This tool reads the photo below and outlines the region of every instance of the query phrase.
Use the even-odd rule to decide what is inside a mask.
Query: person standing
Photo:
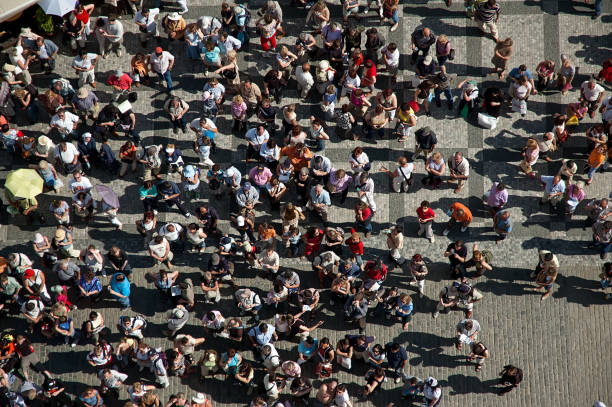
[[[500,12],[500,6],[498,5],[496,0],[487,0],[484,4],[477,8],[475,17],[476,17],[482,35],[487,35],[487,29],[489,29],[492,37],[495,42],[499,42],[498,34],[498,30],[496,24],[499,20]]]
[[[468,179],[470,170],[470,166],[468,161],[461,152],[456,152],[453,156],[448,159],[448,166],[450,174],[449,183],[457,182],[457,187],[454,191],[455,194],[459,193],[464,187]]]
[[[85,83],[89,83],[95,90],[96,86],[95,71],[95,67],[99,60],[99,55],[93,53],[89,53],[84,49],[80,49],[78,55],[73,59],[72,66],[75,70],[78,77],[78,84],[79,88],[83,87]]]
[[[421,299],[424,295],[424,288],[425,278],[428,273],[427,267],[421,255],[417,253],[411,259],[408,265],[411,275],[412,279],[409,284],[412,286],[416,286],[418,290],[419,296]]]
[[[121,304],[123,310],[130,308],[131,304],[130,302],[131,284],[128,278],[123,273],[119,272],[114,274],[113,275],[108,286],[109,293]]]
[[[430,47],[437,41],[435,36],[428,27],[422,27],[424,28],[417,29],[411,34],[412,50],[411,63],[413,64],[417,62],[418,53],[422,51],[423,57],[428,56]]]
[[[548,202],[553,208],[562,201],[565,191],[565,183],[560,176],[556,175],[554,176],[541,176],[540,180],[544,186],[544,192],[542,197],[539,201],[539,205],[541,206]]]
[[[500,182],[494,182],[490,190],[486,195],[487,205],[489,207],[489,211],[491,215],[495,216],[495,213],[503,209],[506,204],[508,200],[508,192],[504,184]]]
[[[394,261],[396,265],[401,266],[405,262],[405,258],[401,254],[401,250],[403,249],[404,241],[403,229],[400,225],[396,225],[392,227],[389,233],[387,233],[387,237],[386,242],[389,250],[389,254],[390,258]]]
[[[151,71],[155,72],[158,76],[166,82],[168,91],[172,96],[173,88],[173,84],[171,76],[171,71],[173,68],[175,61],[174,56],[169,52],[163,50],[161,46],[157,46],[154,51],[149,57],[149,62]]]
[[[512,223],[510,219],[510,209],[502,209],[495,214],[493,219],[494,221],[494,231],[499,235],[496,239],[496,244],[500,244],[507,236],[512,230]]]
[[[612,252],[612,221],[607,220],[605,221],[599,221],[593,224],[592,228],[593,232],[593,242],[588,245],[594,248],[599,247],[601,248],[600,257],[603,260],[605,260],[611,250]]]
[[[499,395],[503,395],[509,392],[518,386],[523,379],[523,371],[519,368],[510,364],[503,367],[503,370],[498,374],[502,377],[499,380],[499,384],[505,386],[499,391]]]

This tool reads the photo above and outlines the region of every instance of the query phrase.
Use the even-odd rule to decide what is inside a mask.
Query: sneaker
[[[433,237],[432,235],[429,239],[430,243],[434,243],[435,241],[434,235]]]
[[[460,230],[462,231],[460,232],[465,232],[468,228],[468,226],[462,226]]]
[[[108,276],[107,275],[106,269],[104,267],[101,272],[101,275],[104,277]]]
[[[447,229],[446,229],[441,233],[445,236],[446,236],[448,235],[450,231]]]
[[[418,236],[422,236],[423,232],[423,230],[418,230],[417,234]]]
[[[531,273],[530,273],[529,277],[532,279],[536,277],[536,275],[537,275],[535,271]]]
[[[385,383],[388,382],[388,378],[387,377],[383,377],[385,378],[383,379]]]
[[[70,347],[74,348],[76,346],[76,342],[74,342],[70,344]]]
[[[120,50],[117,51],[117,56],[120,57],[122,56],[122,51]]]
[[[434,320],[435,319],[439,316],[439,312],[437,311],[435,311],[433,315]]]
[[[414,153],[411,157],[412,161],[415,161],[418,157],[419,155],[416,153]]]
[[[154,215],[157,215],[158,213],[158,211],[154,209],[153,211]]]
[[[68,344],[69,342],[69,337],[67,336],[65,336],[64,341],[65,344]]]
[[[191,216],[191,215],[188,211],[185,215],[186,218],[190,218]]]
[[[401,377],[397,377],[394,379],[394,383],[397,384],[401,382]]]

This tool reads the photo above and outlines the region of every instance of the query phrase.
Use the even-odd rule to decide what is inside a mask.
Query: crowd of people
[[[450,183],[447,225],[437,229],[435,205],[423,199],[416,211],[415,231],[427,241],[454,236],[443,254],[449,261],[448,283],[440,290],[432,318],[457,310],[464,312],[456,326],[456,349],[467,348],[465,358],[478,373],[496,352],[478,338],[483,327],[473,315],[484,294],[473,285],[495,267],[494,255],[480,244],[464,242],[474,216],[467,202],[472,166],[464,150],[446,157],[437,149],[440,137],[429,126],[418,126],[419,116],[430,117],[445,97],[446,109],[474,125],[495,129],[503,113],[527,115],[529,97],[554,92],[571,95],[572,102],[551,118],[552,127],[527,137],[516,172],[543,189],[538,204],[563,220],[586,214],[584,228],[593,228],[591,247],[604,261],[612,249],[612,197],[586,196],[612,163],[612,99],[603,86],[612,82],[612,57],[588,79],[578,82],[576,67],[569,54],[530,67],[514,58],[514,39],[500,37],[497,24],[504,14],[499,0],[468,1],[467,16],[496,44],[491,60],[496,85],[481,90],[475,77],[455,83],[453,38],[424,26],[416,27],[408,39],[413,55],[402,65],[399,44],[384,37],[399,27],[399,0],[343,0],[341,13],[331,13],[326,1],[295,0],[291,6],[304,10],[303,28],[292,41],[279,1],[268,1],[259,9],[224,2],[215,16],[193,16],[184,0],[163,13],[160,2],[149,8],[134,0],[105,5],[113,12],[101,17],[97,7],[80,3],[63,18],[61,45],[24,27],[7,50],[0,85],[0,123],[2,145],[20,166],[38,173],[52,202],[43,208],[35,196],[23,198],[6,189],[3,203],[13,223],[24,217],[28,225],[56,227],[51,235],[36,231],[29,250],[10,252],[0,259],[0,312],[24,320],[26,329],[5,328],[0,337],[0,404],[14,406],[139,406],[213,407],[216,395],[193,390],[161,400],[157,389],[170,386],[170,376],[195,377],[204,382],[223,376],[223,385],[236,386],[244,403],[254,407],[327,406],[350,407],[380,391],[392,379],[399,398],[441,407],[445,393],[437,377],[416,378],[408,372],[409,347],[397,340],[381,341],[368,324],[374,317],[401,332],[410,330],[415,295],[424,298],[429,269],[423,253],[404,245],[404,225],[392,225],[381,231],[372,224],[378,209],[372,162],[363,146],[385,138],[397,139],[403,151],[395,167],[379,169],[389,177],[391,193],[416,194],[418,188],[439,189]],[[126,192],[130,201],[142,201],[142,217],[134,225],[150,258],[144,290],[167,307],[164,347],[151,346],[152,327],[141,309],[134,309],[132,253],[113,240],[108,252],[93,244],[76,246],[72,236],[100,216],[125,234],[120,205],[96,196],[98,177],[137,184]],[[32,340],[40,337],[44,343],[86,347],[88,369],[100,382],[73,396],[39,357]],[[180,132],[191,137],[189,144],[168,137],[161,145],[141,136],[139,87],[163,89],[167,92],[160,115],[168,118],[174,137]],[[507,186],[498,178],[482,200],[498,244],[503,245],[514,228]],[[551,296],[561,265],[555,253],[540,249],[535,269],[527,272],[542,301]],[[188,64],[205,72],[197,107],[177,94],[175,67]],[[217,143],[230,134],[241,139],[245,154],[241,162],[219,165]],[[249,77],[239,69],[239,53],[254,53],[273,67],[260,77]],[[102,98],[96,70],[112,54],[130,60],[129,71],[115,67],[104,81],[110,97]],[[523,369],[508,363],[499,375],[499,396],[514,390],[523,379]],[[345,321],[337,341],[321,334],[323,306]],[[344,143],[360,141],[342,165],[334,165],[325,152],[330,141]],[[131,13],[140,49],[130,55],[123,44],[126,15]],[[612,262],[598,263],[605,300],[612,299]],[[358,392],[335,377],[339,371],[352,373],[355,364],[364,372]],[[298,103],[282,104],[296,86],[299,103],[314,103],[319,114],[301,117]],[[186,277],[179,264],[204,254],[199,278]],[[354,223],[346,229],[334,222],[336,207],[354,210]],[[59,55],[70,55],[74,75],[62,77],[54,73]],[[386,239],[387,255],[373,255],[371,240],[379,232]],[[290,266],[293,261],[310,262],[316,282]],[[568,137],[585,139],[572,157],[563,153]],[[50,125],[44,135],[32,136],[27,127],[47,120]],[[586,118],[601,120],[582,135],[573,130]],[[560,162],[556,172],[541,171],[536,163]],[[117,303],[122,313],[118,320],[110,320],[107,309]],[[404,285],[390,285],[392,270],[399,269]],[[404,100],[397,88],[414,87],[413,97]],[[185,332],[197,317],[201,336]],[[231,115],[231,127],[216,124],[221,115]],[[400,82],[398,71],[412,72],[407,82]],[[269,281],[270,291],[261,291],[257,281]],[[220,307],[221,299],[230,299],[231,310]],[[118,330],[121,339],[112,342],[110,332]],[[596,2],[596,17],[601,13],[601,1]],[[119,150],[110,141],[121,139]]]

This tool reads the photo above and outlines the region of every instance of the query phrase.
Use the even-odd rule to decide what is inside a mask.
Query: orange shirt
[[[605,160],[605,153],[599,153],[595,148],[590,154],[588,160],[589,166],[593,168],[596,168],[602,165]]]
[[[450,207],[453,212],[452,217],[456,220],[463,223],[468,223],[472,221],[472,214],[470,210],[464,205],[458,202],[454,202]],[[457,216],[457,211],[458,209],[462,209],[464,213],[462,217]]]
[[[297,173],[300,169],[304,167],[308,167],[313,156],[309,149],[305,146],[302,151],[303,155],[301,158],[298,154],[296,147],[293,145],[289,146],[281,148],[281,155],[286,156],[289,158],[294,167],[294,171]]]

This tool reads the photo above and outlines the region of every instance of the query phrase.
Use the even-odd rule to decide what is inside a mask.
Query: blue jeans
[[[368,233],[371,233],[372,229],[370,218],[369,218],[364,221],[357,221],[356,224],[357,228],[363,230]]]
[[[391,18],[395,25],[396,24],[399,22],[398,12],[397,10],[398,9],[394,10],[392,15]]]
[[[35,101],[31,101],[27,108],[25,110],[26,115],[31,123],[37,123],[39,114],[39,110],[38,106]]]
[[[441,103],[441,99],[439,95],[444,94],[446,98],[449,105],[450,106],[452,106],[453,102],[453,96],[450,88],[444,89],[445,90],[440,90],[436,87],[434,90],[434,98],[437,103]]]
[[[162,79],[165,80],[169,91],[172,91],[173,89],[173,85],[171,76],[171,72],[169,70],[164,73],[163,74],[159,73],[156,74]]]
[[[595,0],[594,9],[595,7],[595,14],[598,16],[602,14],[602,8],[603,0]]]
[[[317,139],[316,144],[317,151],[320,151],[324,149],[325,147],[325,140],[321,139]]]
[[[588,179],[591,180],[594,176],[594,175],[597,171],[599,169],[599,165],[598,167],[590,167],[588,173]]]
[[[113,295],[113,297],[117,299],[118,302],[124,307],[130,307],[130,301],[129,296],[125,297],[120,297]]]
[[[596,241],[593,237],[593,243],[595,246],[596,247],[601,247],[601,253],[603,254],[608,253],[612,251],[612,242],[604,243]]]

